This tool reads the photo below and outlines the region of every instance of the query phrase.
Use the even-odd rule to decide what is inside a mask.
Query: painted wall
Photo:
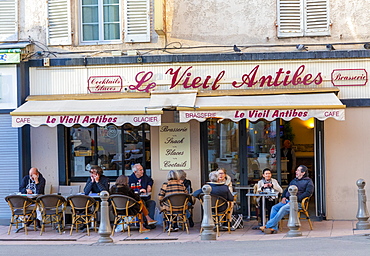
[[[276,1],[255,0],[251,1],[235,0],[224,1],[204,0],[193,1],[171,0],[164,0],[166,7],[165,17],[167,33],[166,37],[157,35],[153,27],[151,43],[92,45],[78,46],[78,8],[77,1],[71,1],[72,23],[72,28],[75,46],[66,46],[54,47],[50,49],[77,50],[91,50],[95,49],[108,50],[121,50],[151,48],[159,48],[152,54],[168,54],[161,50],[168,44],[171,49],[173,45],[180,49],[169,51],[178,53],[189,52],[220,52],[218,48],[185,50],[184,46],[230,45],[230,53],[233,52],[232,45],[258,45],[263,44],[274,45],[288,44],[293,46],[283,48],[273,47],[274,51],[286,50],[295,51],[295,45],[299,43],[332,43],[365,42],[369,40],[368,14],[363,7],[368,5],[368,0],[342,0],[330,1],[330,11],[331,28],[329,37],[309,37],[277,39],[276,23],[277,17]],[[27,41],[29,37],[46,45],[47,19],[47,2],[43,0],[19,0],[20,6],[19,15],[20,39]],[[363,44],[357,45],[337,45],[336,49],[363,49]],[[254,47],[245,51],[270,51],[272,48]],[[325,50],[325,45],[314,47],[310,45],[309,49]],[[111,53],[97,53],[100,55],[111,55]],[[152,11],[154,10],[152,0]]]
[[[370,188],[370,174],[369,170],[370,162],[369,153],[370,137],[368,136],[370,123],[370,108],[346,108],[346,120],[341,122],[328,119],[325,123],[325,135],[326,186],[327,214],[328,219],[356,219],[357,209],[357,188],[356,181],[362,177],[367,183],[366,189],[369,196]]]
[[[59,186],[58,170],[57,133],[57,129],[44,126],[38,127],[31,127],[31,165],[38,168],[43,175],[46,180],[46,184],[45,193],[49,193],[51,186]]]
[[[191,169],[189,170],[184,170],[187,174],[187,179],[191,180],[193,190],[198,190],[201,186],[200,151],[200,139],[199,135],[200,131],[200,125],[198,121],[192,120],[190,123],[190,127]],[[162,183],[167,181],[167,177],[168,171],[160,170],[159,167],[159,127],[151,127],[151,147],[152,157],[151,155],[152,163],[153,173],[152,177],[154,181],[153,191],[152,199],[157,202],[157,207],[159,207],[158,198],[158,194],[162,185]],[[169,123],[173,122],[173,112],[165,112],[162,116],[162,123]],[[200,221],[201,214],[199,201],[197,201],[195,206],[194,213],[194,221]]]

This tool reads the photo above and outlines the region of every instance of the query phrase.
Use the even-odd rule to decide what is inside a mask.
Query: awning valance
[[[92,124],[96,124],[100,126],[104,126],[111,123],[120,126],[126,123],[130,123],[134,125],[139,125],[142,123],[147,123],[152,126],[159,126],[161,122],[162,109],[144,109],[149,103],[149,98],[128,98],[126,99],[87,100],[61,100],[29,101],[25,103],[11,113],[12,117],[12,127],[21,127],[27,124],[36,127],[43,125],[47,125],[51,127],[61,124],[70,127],[75,124],[79,124],[86,127]]]
[[[294,118],[298,118],[305,120],[313,117],[320,120],[324,120],[331,117],[337,120],[344,120],[345,116],[345,107],[334,93],[308,93],[306,94],[290,94],[268,95],[246,96],[232,96],[210,97],[198,97],[196,101],[194,109],[188,108],[183,108],[179,107],[180,113],[180,122],[186,122],[192,119],[200,121],[204,121],[208,118],[213,118],[230,119],[234,121],[238,121],[244,118],[252,121],[256,121],[262,118],[271,121],[277,118],[281,118],[288,121]]]
[[[165,108],[188,107],[194,107],[197,95],[197,91],[190,90],[188,91],[165,91],[161,92],[161,91],[157,92],[155,91],[151,92],[151,96],[150,101],[148,108],[148,109],[157,108]]]

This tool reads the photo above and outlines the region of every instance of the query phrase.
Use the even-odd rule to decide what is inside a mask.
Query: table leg
[[[265,197],[263,196],[261,197],[262,203],[262,223],[264,227],[266,224],[266,219],[265,204]]]
[[[248,196],[248,214],[247,219],[250,220],[251,218],[251,209],[250,196]]]

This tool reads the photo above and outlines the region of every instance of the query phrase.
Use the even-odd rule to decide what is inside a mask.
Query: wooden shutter
[[[124,10],[125,16],[125,34],[124,32],[125,37],[124,42],[150,42],[150,0],[124,0],[125,2]]]
[[[48,35],[49,45],[71,45],[71,19],[70,0],[47,0],[48,14]]]
[[[329,35],[329,26],[330,20],[329,22],[328,5],[328,1],[326,0],[306,0],[306,10],[305,15],[306,13],[305,21],[306,19],[305,30],[305,35],[308,36],[322,36]]]
[[[0,0],[0,41],[18,41],[18,0]]]
[[[303,11],[302,0],[278,0],[278,6],[277,4],[278,10],[278,37],[292,37],[303,36]]]

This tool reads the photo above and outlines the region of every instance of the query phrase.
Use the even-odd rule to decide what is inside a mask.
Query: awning
[[[289,94],[267,95],[243,96],[198,97],[196,101],[194,109],[186,108],[178,108],[180,111],[180,122],[187,122],[192,119],[200,121],[204,121],[208,118],[214,118],[229,119],[234,121],[238,121],[245,118],[251,121],[256,121],[261,118],[270,121],[280,118],[288,121],[294,118],[298,118],[305,120],[313,117],[322,120],[329,118],[333,118],[337,120],[344,120],[345,116],[345,107],[334,93],[308,93],[306,94]]]
[[[151,96],[150,101],[148,108],[148,109],[155,108],[166,108],[189,107],[194,107],[195,105],[196,98],[197,94],[197,91],[191,90],[187,90],[189,91],[162,91],[164,92],[159,91],[159,92],[155,91],[151,92]]]
[[[159,126],[161,122],[162,109],[150,109],[146,110],[145,108],[149,103],[149,98],[126,98],[124,99],[85,100],[43,100],[29,101],[25,103],[11,113],[12,117],[12,127],[21,127],[27,124],[36,127],[43,125],[54,127],[60,124],[70,127],[75,124],[79,124],[86,127],[92,124],[96,124],[100,126],[104,126],[108,124],[113,124],[120,126],[126,123],[130,123],[134,125],[139,125],[142,123],[146,123],[152,126]]]

